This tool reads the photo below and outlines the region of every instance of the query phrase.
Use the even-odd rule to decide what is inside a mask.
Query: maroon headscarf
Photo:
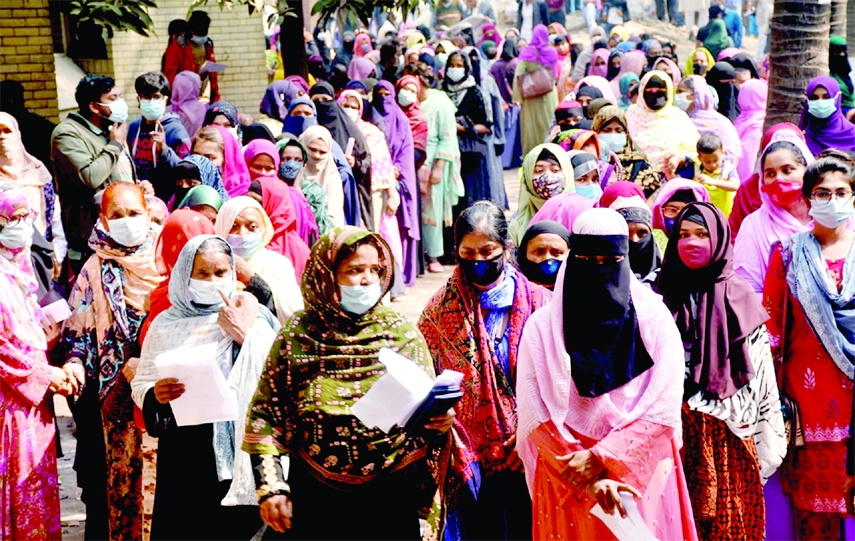
[[[701,390],[721,399],[732,396],[756,375],[749,354],[747,337],[767,321],[769,317],[750,285],[734,272],[730,228],[724,215],[713,204],[700,202],[687,205],[678,216],[668,244],[656,285],[666,304],[673,314],[684,343],[693,345],[690,355],[690,371],[692,378]],[[678,253],[680,224],[687,219],[697,222],[702,221],[708,230],[712,249],[710,262],[701,269],[691,270],[684,263]],[[697,317],[692,306],[696,301],[697,305]]]

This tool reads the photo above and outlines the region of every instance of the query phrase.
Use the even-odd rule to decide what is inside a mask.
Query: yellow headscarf
[[[535,166],[542,152],[547,151],[553,155],[558,162],[564,175],[565,183],[562,193],[575,193],[575,189],[573,168],[567,153],[561,146],[549,143],[536,146],[525,156],[522,166],[519,171],[520,179],[519,208],[512,224],[512,237],[517,246],[533,217],[546,201],[535,193],[532,183]]]

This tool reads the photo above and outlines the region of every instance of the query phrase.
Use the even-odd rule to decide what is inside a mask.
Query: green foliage
[[[221,10],[225,9],[232,10],[236,4],[241,5],[246,5],[248,10],[248,14],[252,15],[257,12],[262,14],[266,0],[214,0]],[[271,15],[271,19],[278,18],[281,25],[281,17],[296,17],[296,15],[288,5],[286,0],[279,0],[277,5],[278,13]],[[187,16],[189,18],[190,13],[197,8],[208,4],[208,0],[194,0],[188,9]],[[266,22],[272,24],[272,19]]]
[[[322,23],[336,16],[336,12],[346,17],[351,15],[357,17],[363,24],[368,25],[375,7],[379,7],[385,11],[398,10],[404,13],[410,13],[415,12],[419,4],[419,0],[317,0],[312,9],[312,14],[320,14]]]
[[[147,12],[148,8],[156,7],[155,0],[72,0],[70,15],[75,25],[75,34],[82,28],[89,28],[93,25],[105,29],[109,37],[113,37],[114,33],[118,31],[132,31],[144,36],[148,36],[152,26],[152,22]]]

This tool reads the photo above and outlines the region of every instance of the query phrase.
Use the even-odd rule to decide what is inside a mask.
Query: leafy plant
[[[374,8],[378,6],[381,10],[388,11],[397,9],[405,13],[412,13],[416,11],[420,0],[317,0],[312,9],[312,15],[319,14],[321,18],[321,25],[336,16],[336,11],[345,16],[353,15],[359,18],[367,26],[373,16]]]
[[[221,11],[224,9],[232,10],[236,4],[247,6],[249,16],[257,12],[262,13],[264,4],[269,3],[265,0],[215,0]],[[280,25],[283,17],[297,17],[293,9],[288,6],[286,0],[278,0],[278,12],[271,14],[266,23],[272,25],[275,19],[279,19]],[[208,0],[194,0],[188,9],[187,18],[194,9],[208,4]]]
[[[106,31],[109,37],[113,37],[115,32],[132,31],[147,37],[152,30],[152,21],[148,14],[148,8],[156,8],[155,0],[72,0],[70,15],[75,24],[75,35],[82,29],[88,30],[94,25]]]

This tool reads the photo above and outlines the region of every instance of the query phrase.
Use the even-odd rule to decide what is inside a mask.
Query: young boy
[[[727,217],[731,214],[735,193],[740,185],[740,180],[734,165],[728,162],[725,158],[721,140],[716,134],[704,134],[697,143],[697,151],[700,164],[696,167],[694,180],[707,188],[710,196],[710,202],[716,206]]]

